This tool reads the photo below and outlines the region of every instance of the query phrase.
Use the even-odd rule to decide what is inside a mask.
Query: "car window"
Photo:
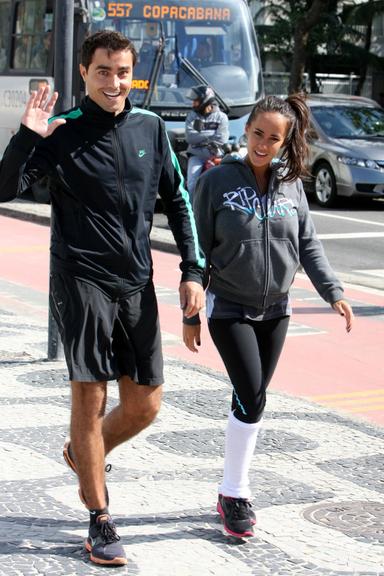
[[[379,108],[335,105],[337,106],[332,107],[312,106],[311,111],[313,116],[324,132],[329,136],[335,138],[352,138],[377,135],[384,136],[384,109]]]

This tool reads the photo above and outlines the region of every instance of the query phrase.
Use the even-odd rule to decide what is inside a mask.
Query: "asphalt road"
[[[328,257],[334,269],[344,281],[384,290],[384,200],[366,202],[344,202],[342,206],[335,209],[321,209],[314,203],[310,203],[311,212],[318,234],[322,241]]]

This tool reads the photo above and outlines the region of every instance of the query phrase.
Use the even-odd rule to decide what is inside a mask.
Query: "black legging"
[[[283,347],[288,327],[290,316],[285,316],[280,318],[263,321],[257,321],[234,319],[209,319],[208,324],[211,336],[224,363],[233,386],[232,409],[236,418],[244,423],[257,423],[262,417],[266,401],[266,389],[272,377]]]

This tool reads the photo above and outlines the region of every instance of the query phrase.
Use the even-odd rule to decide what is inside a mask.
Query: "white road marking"
[[[318,234],[318,238],[321,240],[347,239],[366,238],[380,238],[384,237],[384,232],[357,232],[355,233],[338,233],[322,234]]]
[[[354,270],[355,273],[363,274],[372,276],[377,277],[384,278],[384,269],[373,269],[367,270],[364,269],[360,270]]]
[[[375,222],[363,219],[349,217],[332,214],[325,212],[310,211],[312,215],[319,216],[344,220],[350,221],[358,223],[363,223],[376,226],[380,226],[384,227],[384,222]]]

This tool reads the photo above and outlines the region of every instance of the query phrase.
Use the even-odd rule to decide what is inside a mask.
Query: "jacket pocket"
[[[253,239],[242,241],[237,250],[228,263],[217,272],[216,275],[218,282],[229,290],[233,290],[235,294],[240,293],[247,297],[253,297],[256,295],[262,295],[265,281],[265,257],[263,241]]]
[[[269,267],[270,271],[268,294],[286,294],[289,290],[294,278],[296,272],[299,266],[299,257],[290,240],[284,239],[270,238],[270,263]]]
[[[264,240],[245,240],[241,242],[238,248],[226,265],[221,268],[212,271],[212,277],[216,285],[234,294],[240,294],[249,302],[265,295],[265,289],[267,295],[279,297],[288,293],[299,265],[299,258],[290,240],[271,238],[269,244],[269,257],[266,259]],[[266,279],[268,275],[268,283],[266,287]]]

